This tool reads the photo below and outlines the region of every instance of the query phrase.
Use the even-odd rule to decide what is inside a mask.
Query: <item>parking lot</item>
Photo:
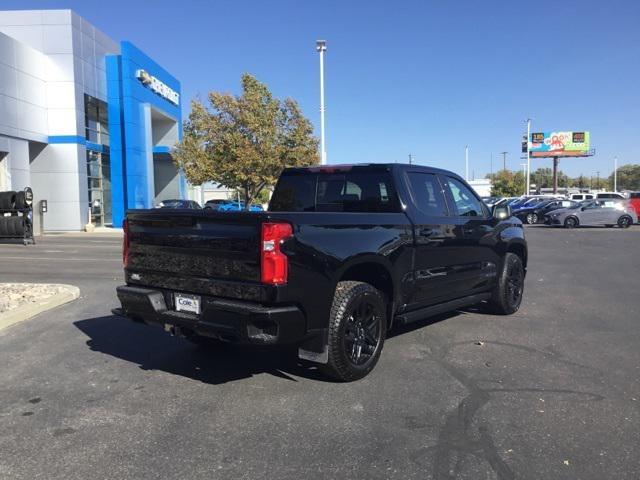
[[[543,226],[526,227],[530,256],[523,308],[513,317],[495,317],[474,309],[430,319],[391,334],[375,372],[359,382],[343,384],[329,382],[312,368],[300,365],[293,350],[223,348],[205,353],[185,341],[111,315],[110,310],[118,305],[114,289],[121,281],[120,238],[116,235],[65,235],[44,237],[34,246],[0,244],[0,282],[55,282],[79,285],[83,295],[77,301],[0,332],[0,477],[21,479],[154,478],[357,478],[440,479],[636,479],[640,477],[640,304],[638,290],[640,225],[627,230],[598,228],[554,229]]]

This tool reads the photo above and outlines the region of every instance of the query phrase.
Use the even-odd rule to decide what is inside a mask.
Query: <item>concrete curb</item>
[[[24,305],[8,312],[0,313],[0,331],[8,327],[29,319],[39,314],[79,298],[80,294],[80,289],[75,286],[63,284],[55,284],[58,286],[65,287],[65,291],[48,298],[42,302],[29,304]]]

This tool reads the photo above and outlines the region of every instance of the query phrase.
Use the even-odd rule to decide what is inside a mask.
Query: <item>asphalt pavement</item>
[[[82,291],[81,299],[0,332],[0,478],[5,479],[251,479],[255,478],[464,479],[640,479],[640,254],[640,226],[628,230],[596,228],[569,230],[527,226],[530,254],[523,307],[515,316],[497,317],[472,309],[434,318],[391,334],[376,370],[362,381],[346,384],[329,382],[313,368],[299,364],[292,349],[251,349],[226,347],[207,352],[156,329],[111,316],[110,310],[118,305],[114,289],[122,280],[119,236],[115,235],[54,235],[41,238],[36,246],[0,245],[0,282],[48,282],[76,284]]]

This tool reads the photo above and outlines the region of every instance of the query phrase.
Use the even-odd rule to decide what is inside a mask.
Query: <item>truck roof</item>
[[[355,164],[338,164],[304,167],[291,167],[287,168],[282,172],[287,174],[296,173],[302,174],[307,172],[322,173],[333,173],[344,172],[353,170],[378,171],[397,171],[412,170],[423,171],[426,173],[437,173],[449,175],[453,175],[460,178],[459,175],[454,172],[434,167],[413,164],[401,163],[359,163]]]

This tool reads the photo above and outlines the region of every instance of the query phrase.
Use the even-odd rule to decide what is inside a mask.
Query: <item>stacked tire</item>
[[[13,191],[7,191],[5,192],[0,192],[0,212],[10,211],[16,209],[17,192]],[[24,203],[24,192],[19,192],[23,194],[22,196],[22,200]]]
[[[5,216],[0,218],[0,237],[24,237],[26,228],[25,221],[24,217],[20,216]]]

